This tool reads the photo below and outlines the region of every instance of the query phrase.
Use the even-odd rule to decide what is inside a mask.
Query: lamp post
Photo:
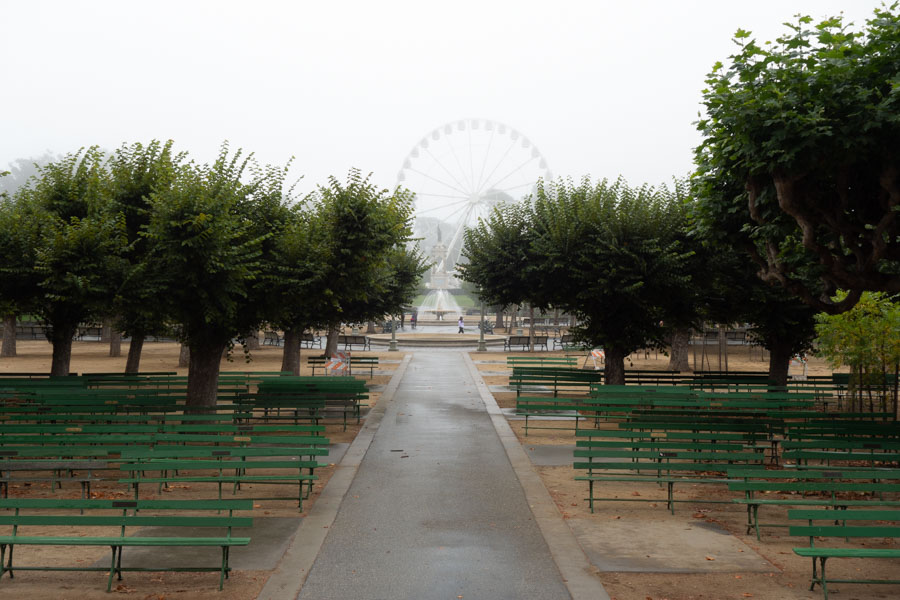
[[[398,351],[396,336],[396,322],[395,315],[392,315],[391,322],[391,338],[388,350],[391,351]]]
[[[484,352],[487,350],[485,340],[485,306],[484,301],[481,302],[480,321],[480,332],[479,339],[477,347],[477,352]]]

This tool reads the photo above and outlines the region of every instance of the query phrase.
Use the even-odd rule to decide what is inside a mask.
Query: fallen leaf
[[[633,496],[639,496],[641,495],[638,491],[634,491],[630,494]]]
[[[742,593],[742,596],[745,597],[753,597],[753,594],[751,593]]]
[[[707,556],[704,558],[708,561],[714,561],[715,559],[715,558],[711,556]]]

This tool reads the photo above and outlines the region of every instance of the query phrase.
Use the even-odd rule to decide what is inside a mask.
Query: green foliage
[[[317,213],[316,222],[324,239],[327,267],[320,282],[315,323],[321,326],[332,326],[344,322],[362,322],[382,317],[385,313],[397,313],[403,304],[412,298],[425,265],[418,249],[406,250],[406,244],[411,241],[412,194],[401,187],[395,190],[379,189],[357,170],[352,168],[345,184],[331,176],[328,186],[321,186],[308,198]]]
[[[900,291],[900,157],[895,150],[900,128],[900,57],[900,22],[895,5],[877,10],[862,32],[850,31],[838,17],[813,25],[810,18],[801,16],[775,44],[760,45],[744,30],[735,35],[739,49],[727,67],[718,62],[708,77],[704,98],[707,114],[697,125],[704,138],[696,152],[698,201],[703,205],[700,212],[711,228],[740,224],[754,242],[748,247],[766,280],[777,281],[818,309],[836,312],[850,308],[864,290]],[[837,303],[831,298],[837,287],[851,291]]]
[[[621,352],[622,357],[635,350],[651,345],[663,345],[666,332],[659,322],[684,323],[692,321],[693,309],[683,295],[691,293],[692,285],[688,260],[693,256],[683,240],[687,214],[682,199],[664,188],[630,187],[621,179],[611,184],[605,180],[595,184],[585,179],[578,185],[563,181],[548,187],[539,185],[534,207],[536,271],[545,283],[546,297],[556,306],[576,315],[582,324],[579,333],[584,342]]]
[[[816,320],[817,352],[826,358],[834,369],[849,365],[855,372],[874,373],[890,373],[900,361],[900,306],[886,294],[865,292],[853,309],[838,315],[819,315]]]
[[[244,205],[252,196],[255,186],[241,181],[249,161],[242,158],[240,150],[230,157],[226,143],[214,164],[199,166],[191,164],[180,167],[177,176],[167,187],[153,191],[150,201],[152,210],[144,235],[151,244],[150,260],[155,262],[162,277],[161,285],[166,291],[156,299],[162,309],[180,328],[181,338],[192,347],[223,347],[242,331],[241,313],[249,297],[252,282],[261,272],[260,255],[264,237],[249,219]]]
[[[165,277],[160,265],[153,257],[148,244],[149,238],[140,234],[149,226],[151,210],[150,198],[153,193],[161,193],[174,182],[180,164],[187,158],[184,153],[174,154],[172,140],[163,143],[153,139],[148,145],[137,143],[122,146],[109,158],[107,165],[109,172],[107,191],[111,211],[122,215],[128,244],[126,273],[108,314],[118,317],[118,327],[128,335],[163,334],[166,330],[166,315],[157,299],[166,294]]]
[[[38,176],[16,194],[13,215],[22,231],[16,233],[19,244],[33,244],[6,273],[16,276],[18,308],[32,311],[54,330],[71,331],[80,323],[97,319],[104,314],[124,273],[123,257],[127,242],[124,230],[124,220],[110,210],[104,193],[107,176],[99,149],[95,147],[67,155],[59,160],[40,167]],[[10,232],[3,234],[9,240]]]
[[[486,220],[482,220],[474,227],[465,229],[462,255],[468,262],[458,265],[461,279],[475,286],[479,297],[488,304],[503,306],[531,303],[541,306],[540,279],[533,271],[536,267],[537,260],[534,254],[534,228],[531,220],[533,215],[530,204],[501,204],[494,208]]]

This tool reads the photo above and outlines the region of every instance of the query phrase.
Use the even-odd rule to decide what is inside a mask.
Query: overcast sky
[[[342,179],[350,166],[374,172],[375,182],[391,188],[410,149],[436,128],[460,119],[483,118],[508,124],[530,139],[557,176],[625,177],[631,184],[667,182],[690,171],[703,81],[713,64],[733,53],[732,35],[739,27],[751,30],[759,41],[773,39],[785,31],[781,24],[799,13],[820,17],[843,13],[860,28],[880,0],[636,1],[417,1],[315,2],[261,1],[0,1],[3,88],[0,100],[0,167],[17,158],[72,151],[92,143],[111,149],[127,142],[172,139],[197,160],[211,161],[223,139],[256,154],[262,162],[281,164],[295,156],[293,174],[305,176],[299,188],[308,189],[333,174]]]

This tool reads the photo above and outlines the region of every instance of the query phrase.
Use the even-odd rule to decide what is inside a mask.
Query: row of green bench
[[[56,499],[0,499],[0,526],[11,528],[10,533],[0,535],[0,577],[7,572],[12,579],[16,571],[85,571],[108,572],[107,593],[111,590],[114,577],[121,581],[123,572],[167,571],[190,572],[219,572],[219,590],[230,573],[229,556],[231,548],[249,545],[250,537],[233,535],[233,529],[253,527],[252,517],[235,515],[235,511],[252,511],[254,501],[245,499],[209,500],[148,500]],[[124,547],[166,547],[221,548],[219,565],[187,565],[182,563],[166,569],[121,564]],[[80,547],[103,546],[111,549],[109,566],[77,566],[57,563],[40,565],[30,564],[20,566],[14,562],[15,546],[67,546]],[[163,536],[132,535],[136,528],[161,527],[171,528],[178,533]],[[73,528],[73,533],[58,534],[59,527]],[[118,527],[118,533],[110,535],[107,530]]]
[[[184,411],[185,392],[181,383],[165,378],[131,378],[121,383],[105,381],[108,386],[99,388],[66,387],[55,383],[46,387],[15,387],[0,393],[4,400],[0,405],[0,419],[27,420],[28,415],[57,415],[65,419],[66,415],[85,414],[109,415],[113,419],[120,419],[123,415],[136,413],[153,414]],[[218,408],[233,410],[242,419],[261,418],[267,421],[289,415],[296,424],[300,419],[317,421],[329,415],[336,415],[342,419],[345,429],[349,418],[359,419],[361,409],[369,395],[364,382],[356,378],[280,377],[259,377],[252,385],[248,383],[238,386],[220,385]]]

